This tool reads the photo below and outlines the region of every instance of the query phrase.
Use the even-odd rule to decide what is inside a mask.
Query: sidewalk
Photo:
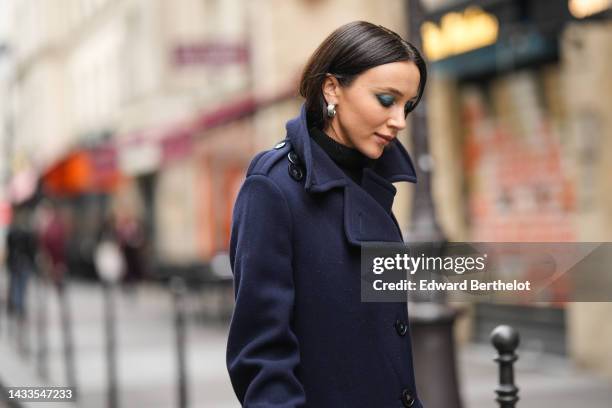
[[[161,286],[146,285],[139,288],[134,297],[117,290],[116,297],[119,405],[123,407],[177,407],[176,360],[172,302],[170,294]],[[69,302],[72,312],[77,383],[79,394],[78,407],[106,407],[106,366],[102,287],[93,284],[73,283],[69,289]],[[225,353],[226,324],[205,325],[190,317],[187,322],[187,368],[189,383],[188,388],[190,407],[206,407],[235,408],[239,406],[231,388],[225,367]],[[0,382],[5,386],[22,386],[42,383],[36,375],[34,354],[25,360],[15,352],[16,348],[4,331],[0,334]],[[57,298],[54,293],[48,292],[49,377],[53,385],[65,385],[61,330]],[[22,405],[41,408],[46,406],[60,408],[58,403],[30,403]],[[31,321],[35,318],[36,305],[31,301]],[[36,335],[35,324],[31,322],[30,339]],[[195,302],[189,302],[190,307],[195,308]],[[31,341],[33,352],[36,343]]]
[[[162,286],[146,285],[139,289],[135,297],[117,291],[117,338],[120,407],[177,407],[176,388],[176,371],[172,305],[170,294]],[[612,385],[576,369],[564,358],[524,352],[519,349],[520,357],[516,365],[516,380],[520,390],[519,408],[560,408],[582,406],[593,408],[609,407],[612,400]],[[78,407],[106,407],[106,365],[104,356],[103,295],[101,286],[74,282],[69,288],[69,301],[72,312],[77,377],[80,396]],[[187,355],[190,407],[236,408],[240,407],[233,393],[225,367],[225,351],[227,323],[213,324],[193,319],[199,304],[192,299],[189,303],[191,311],[187,326]],[[495,353],[490,345],[469,345],[459,351],[459,372],[464,408],[496,408],[494,389],[497,383],[497,366],[492,360]],[[6,319],[4,315],[0,324],[0,383],[6,386],[44,385],[37,376],[34,355],[26,359],[20,357],[6,330]],[[54,293],[49,292],[47,311],[49,318],[49,372],[52,385],[65,385],[58,303]],[[34,337],[36,333],[34,325],[36,303],[30,303],[31,349],[35,351]],[[36,408],[74,406],[74,404],[44,403],[30,403],[23,406]]]

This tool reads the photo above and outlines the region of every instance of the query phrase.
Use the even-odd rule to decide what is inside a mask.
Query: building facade
[[[232,204],[251,156],[284,137],[284,122],[298,113],[297,83],[303,64],[319,42],[340,24],[359,19],[370,20],[405,33],[404,3],[396,0],[381,8],[369,1],[185,0],[170,2],[159,0],[75,0],[42,6],[31,0],[11,2],[15,26],[11,40],[15,49],[16,73],[13,85],[15,106],[11,151],[6,153],[14,162],[9,177],[12,182],[20,173],[34,174],[43,181],[43,190],[62,197],[80,207],[94,205],[95,210],[77,210],[77,216],[92,214],[103,219],[106,206],[142,221],[149,236],[149,252],[157,265],[166,265],[168,270],[203,264],[217,252],[227,250]]]

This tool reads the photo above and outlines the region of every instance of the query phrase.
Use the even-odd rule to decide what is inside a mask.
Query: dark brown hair
[[[322,91],[322,86],[327,74],[331,74],[337,78],[341,86],[349,86],[358,75],[369,69],[384,64],[403,61],[413,61],[419,70],[420,78],[417,99],[412,103],[408,103],[405,111],[406,115],[414,109],[422,97],[427,77],[426,65],[419,51],[411,44],[402,38],[396,33],[382,26],[363,21],[355,21],[342,26],[330,34],[319,46],[312,55],[306,65],[301,78],[299,92],[304,97],[309,125],[324,129],[329,119],[326,114],[326,104]]]

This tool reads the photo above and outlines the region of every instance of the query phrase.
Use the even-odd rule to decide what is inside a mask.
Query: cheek
[[[346,125],[354,131],[354,135],[362,137],[368,137],[374,131],[380,127],[385,121],[384,115],[381,115],[380,107],[373,103],[369,102],[364,98],[360,98],[358,102],[353,104],[350,115],[350,122]]]
[[[362,120],[369,126],[368,130],[372,131],[378,129],[381,125],[385,123],[386,117],[381,111],[381,107],[374,106],[367,109],[362,113]]]

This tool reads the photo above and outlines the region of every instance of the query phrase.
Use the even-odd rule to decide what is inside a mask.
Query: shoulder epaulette
[[[271,168],[275,163],[286,155],[290,148],[290,144],[288,140],[284,140],[277,143],[274,148],[257,154],[252,161],[247,171],[247,175],[258,174],[267,174]]]

